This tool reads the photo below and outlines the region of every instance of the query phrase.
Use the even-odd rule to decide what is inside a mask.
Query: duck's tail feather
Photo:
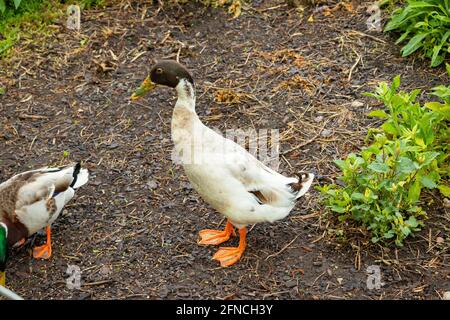
[[[295,194],[295,198],[296,200],[303,196],[310,188],[312,184],[314,178],[314,174],[312,173],[301,172],[298,176],[299,181],[296,183],[292,183],[288,185],[291,187],[293,193]]]
[[[71,188],[76,189],[87,183],[89,178],[89,173],[87,169],[82,169],[80,163],[77,163],[74,167],[73,174],[73,178],[74,178],[70,186]]]

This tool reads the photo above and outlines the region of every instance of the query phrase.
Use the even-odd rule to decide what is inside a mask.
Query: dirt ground
[[[338,174],[331,161],[359,149],[369,126],[378,122],[365,116],[369,110],[380,107],[378,102],[362,96],[363,92],[372,90],[379,81],[389,81],[396,74],[402,74],[403,89],[426,88],[447,82],[444,69],[430,69],[427,62],[414,57],[401,58],[393,36],[366,30],[366,3],[354,1],[352,7],[339,7],[327,16],[322,9],[313,14],[314,22],[306,21],[315,8],[308,8],[302,17],[282,1],[253,1],[253,9],[245,10],[241,17],[232,20],[226,10],[207,8],[199,4],[168,7],[129,1],[118,6],[83,12],[81,33],[68,32],[62,21],[54,26],[56,32],[42,45],[28,43],[18,47],[13,57],[1,64],[0,83],[8,89],[0,99],[0,182],[18,172],[50,164],[57,165],[81,159],[91,171],[91,182],[80,190],[53,228],[53,257],[47,261],[35,261],[31,255],[32,244],[44,241],[42,236],[35,237],[23,247],[13,251],[8,267],[8,286],[27,299],[429,299],[441,299],[444,292],[450,290],[448,255],[449,219],[438,193],[425,195],[424,205],[429,214],[425,229],[400,248],[385,248],[370,243],[370,237],[355,229],[344,242],[335,236],[334,224],[324,218],[317,191],[312,190],[285,220],[270,224],[260,224],[251,228],[248,237],[248,247],[242,260],[231,268],[222,268],[211,258],[217,248],[197,246],[198,230],[224,226],[223,218],[204,202],[191,187],[181,167],[171,161],[170,119],[175,97],[171,90],[161,89],[135,104],[129,101],[130,94],[142,81],[155,59],[177,57],[192,70],[197,86],[197,111],[206,124],[223,131],[234,128],[279,129],[281,140],[281,172],[292,175],[301,170],[312,170],[321,177],[314,184],[334,180]],[[368,266],[381,266],[383,287],[369,291],[366,285]],[[71,290],[66,286],[68,264],[81,268],[82,288]],[[436,237],[446,238],[447,243],[437,244]]]

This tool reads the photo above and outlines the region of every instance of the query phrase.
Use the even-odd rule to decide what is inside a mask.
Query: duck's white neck
[[[175,107],[180,107],[185,108],[195,113],[195,89],[192,84],[188,81],[184,79],[182,79],[175,88],[177,92],[178,98],[177,102]]]

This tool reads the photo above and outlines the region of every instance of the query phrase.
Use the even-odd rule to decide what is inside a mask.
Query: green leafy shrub
[[[445,59],[447,53],[450,53],[450,0],[408,0],[406,6],[393,11],[391,19],[385,27],[385,31],[392,31],[394,30],[402,32],[396,43],[400,43],[408,40],[407,44],[403,46],[401,50],[402,56],[407,56],[420,49],[426,57],[430,58],[432,67],[440,65]]]
[[[37,39],[36,35],[46,33],[47,29],[45,27],[53,22],[62,14],[61,5],[55,0],[41,1],[43,0],[25,0],[19,1],[7,0],[3,2],[7,4],[3,11],[0,2],[0,57],[4,56],[15,43],[20,39]]]
[[[368,139],[373,143],[356,154],[349,154],[345,160],[336,160],[335,163],[343,173],[339,178],[343,185],[330,184],[318,188],[323,196],[323,200],[329,209],[337,214],[340,221],[350,220],[361,224],[371,231],[373,242],[394,240],[399,247],[405,238],[422,227],[426,213],[418,204],[422,189],[430,189],[439,188],[445,196],[449,196],[448,187],[444,182],[449,179],[448,156],[448,146],[450,139],[450,130],[448,126],[450,105],[450,87],[441,86],[433,89],[433,94],[442,101],[427,102],[422,106],[416,100],[419,90],[408,92],[398,91],[401,77],[397,76],[390,86],[382,82],[374,93],[366,94],[383,102],[387,110],[375,110],[368,115],[386,119],[380,128],[369,130]]]
[[[40,4],[45,2],[50,3],[55,2],[59,3],[63,3],[66,1],[53,1],[49,0],[45,1],[39,0],[31,0],[33,1],[27,0],[0,0],[0,14],[4,14],[7,9],[9,9],[13,11],[17,11],[21,5],[21,4],[25,4],[28,2],[36,2]],[[105,2],[105,0],[78,0],[80,1],[76,1],[73,3],[77,3],[84,9],[88,9],[92,7],[100,7],[104,6]]]
[[[18,9],[22,1],[23,0],[0,0],[0,13],[2,13],[3,14],[6,10],[8,5],[9,9],[10,8]]]
[[[0,58],[8,53],[10,48],[20,39],[30,39],[32,40],[41,39],[41,35],[49,34],[53,31],[46,27],[53,23],[64,15],[66,6],[71,3],[76,3],[80,5],[81,9],[89,9],[95,7],[103,7],[107,5],[108,0],[82,0],[69,2],[60,0],[0,0]]]
[[[227,6],[228,8],[228,12],[233,15],[234,18],[239,17],[242,11],[243,0],[200,0],[201,3],[214,7],[222,7]]]

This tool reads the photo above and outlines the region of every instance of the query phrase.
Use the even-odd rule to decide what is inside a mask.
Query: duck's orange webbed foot
[[[222,243],[228,241],[232,233],[235,237],[236,236],[233,225],[229,222],[227,222],[227,224],[224,230],[215,230],[209,229],[201,230],[199,233],[201,239],[198,243],[198,244],[209,245],[217,245]]]
[[[238,247],[223,247],[218,250],[213,257],[213,259],[219,261],[222,267],[226,267],[230,266],[239,261],[241,257],[245,250],[246,244],[246,239],[247,229],[243,228],[239,229],[240,239]]]
[[[47,239],[46,244],[34,248],[33,251],[33,257],[37,259],[48,259],[50,258],[52,254],[51,241],[51,230],[49,226],[47,226],[46,229]]]

